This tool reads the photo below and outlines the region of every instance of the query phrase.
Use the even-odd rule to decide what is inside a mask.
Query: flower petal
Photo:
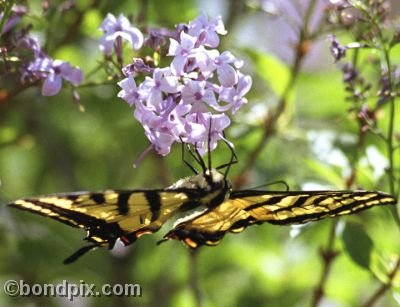
[[[41,91],[43,96],[53,96],[57,94],[61,89],[62,85],[62,79],[59,75],[53,74],[49,74],[47,78],[45,80],[42,86],[42,91]]]

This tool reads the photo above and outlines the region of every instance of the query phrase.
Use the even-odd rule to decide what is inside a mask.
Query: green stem
[[[390,112],[388,132],[387,141],[388,148],[389,168],[388,170],[389,180],[390,193],[395,195],[394,162],[394,150],[393,145],[394,133],[395,111],[395,98],[391,94],[390,103]],[[386,64],[389,81],[390,92],[392,92],[393,87],[391,67],[389,52],[385,47],[383,51]]]
[[[381,52],[384,64],[386,67],[389,84],[389,90],[390,94],[389,103],[390,106],[389,113],[390,111],[388,128],[386,141],[388,154],[389,165],[388,170],[389,190],[392,195],[396,197],[399,191],[396,191],[395,184],[395,167],[394,154],[395,150],[394,141],[394,135],[395,113],[396,112],[395,105],[395,96],[391,94],[394,92],[394,85],[392,77],[392,70],[390,58],[390,46],[386,46],[387,44],[384,37],[381,29],[381,25],[380,21],[375,19],[375,17],[370,15],[367,9],[360,7],[361,11],[371,22],[377,31],[377,35],[379,40],[380,47],[375,47]],[[396,207],[392,207],[391,210],[394,220],[400,229],[400,218],[398,213]]]
[[[334,261],[338,253],[334,248],[335,238],[335,232],[337,224],[337,221],[334,221],[331,226],[328,239],[327,246],[320,249],[320,256],[323,262],[323,266],[320,278],[318,283],[314,289],[313,294],[312,302],[311,303],[311,307],[317,307],[321,301],[324,296],[324,289],[327,281]]]
[[[204,305],[203,302],[203,298],[202,294],[201,289],[198,282],[198,277],[197,266],[198,266],[197,262],[199,250],[192,250],[190,252],[189,250],[190,267],[189,265],[190,273],[190,277],[189,283],[194,295],[196,304],[197,307],[201,307]]]
[[[394,154],[395,150],[394,143],[394,135],[395,113],[396,112],[395,105],[395,98],[392,94],[393,90],[393,85],[391,64],[389,50],[385,47],[384,43],[384,39],[382,34],[380,30],[378,31],[381,44],[382,51],[387,71],[389,84],[390,98],[389,103],[390,109],[388,129],[387,138],[387,146],[389,165],[388,170],[389,188],[390,194],[397,197],[397,192],[395,188],[395,180],[394,169],[395,171],[394,162]],[[395,221],[400,229],[400,218],[397,211],[397,207],[392,207],[391,212]]]

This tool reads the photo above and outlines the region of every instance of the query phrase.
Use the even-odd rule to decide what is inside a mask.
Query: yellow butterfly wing
[[[265,222],[282,225],[299,224],[331,217],[350,214],[378,205],[395,204],[397,200],[390,195],[380,192],[356,191],[320,191],[304,192],[300,191],[286,192],[271,192],[247,190],[233,192],[228,200],[201,215],[180,223],[165,235],[165,240],[177,239],[182,241],[191,248],[196,248],[202,245],[217,245],[227,232],[241,232],[248,226],[252,224],[259,224]]]
[[[74,227],[87,229],[87,241],[94,242],[97,246],[109,244],[111,248],[119,237],[126,245],[131,243],[144,233],[152,233],[157,231],[169,217],[188,201],[188,196],[185,192],[160,190],[117,191],[109,190],[104,192],[96,193],[84,192],[60,194],[18,200],[10,204],[10,206],[29,211],[54,219]]]
[[[196,248],[202,245],[217,245],[227,231],[233,231],[241,227],[237,226],[243,222],[247,225],[251,223],[251,215],[241,208],[239,203],[235,200],[229,199],[212,209],[207,211],[201,215],[190,220],[182,222],[177,225],[164,236],[164,240],[173,239],[181,240],[188,246],[192,248]]]

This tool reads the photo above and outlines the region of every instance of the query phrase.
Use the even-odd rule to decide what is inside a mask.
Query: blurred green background
[[[91,252],[75,263],[65,266],[61,262],[83,244],[84,231],[71,228],[49,219],[8,208],[3,205],[0,218],[0,280],[2,284],[9,279],[23,280],[29,283],[57,283],[62,281],[94,283],[98,288],[105,283],[139,283],[142,287],[142,296],[135,298],[120,297],[76,298],[72,302],[65,298],[39,297],[8,297],[0,290],[0,306],[197,306],[199,295],[203,306],[309,306],[320,278],[323,265],[319,251],[327,245],[333,230],[336,235],[330,245],[339,253],[332,265],[320,306],[360,306],[384,281],[392,263],[400,253],[399,232],[387,207],[374,208],[358,215],[322,221],[299,228],[265,225],[251,227],[239,235],[228,234],[218,247],[204,247],[194,257],[179,241],[156,245],[166,230],[141,238],[132,246],[109,251],[102,249]],[[87,72],[95,69],[103,57],[98,49],[99,25],[108,12],[133,16],[134,23],[142,29],[159,26],[172,28],[175,24],[192,20],[203,10],[210,16],[222,15],[228,32],[219,49],[232,51],[236,56],[245,60],[244,71],[253,76],[253,89],[247,96],[249,103],[232,118],[233,124],[227,131],[228,137],[234,144],[240,162],[231,169],[231,178],[236,184],[245,180],[246,188],[284,179],[292,189],[343,189],[354,165],[358,167],[357,181],[351,188],[388,190],[387,180],[382,172],[385,162],[385,145],[376,137],[368,137],[363,148],[357,147],[358,127],[356,121],[348,114],[341,74],[329,52],[329,44],[323,31],[307,42],[305,58],[290,90],[286,95],[286,106],[275,126],[275,131],[246,172],[245,179],[243,168],[262,135],[261,119],[274,109],[293,75],[294,46],[299,40],[295,25],[300,25],[309,1],[289,2],[284,7],[285,17],[271,15],[271,7],[260,5],[268,1],[101,1],[77,1],[77,11],[85,11],[78,30],[71,39],[61,44],[56,40],[65,34],[75,21],[75,10],[62,15],[50,11],[48,20],[41,19],[41,1],[29,1],[29,6],[34,14],[24,22],[34,23],[34,34],[47,33],[46,48],[53,57],[69,61]],[[141,126],[133,119],[132,109],[116,96],[119,89],[114,82],[104,82],[108,75],[99,73],[89,81],[97,84],[79,88],[83,113],[67,89],[53,97],[40,96],[40,88],[29,88],[10,99],[0,103],[0,203],[5,204],[18,198],[65,191],[148,188],[161,188],[192,172],[182,163],[179,144],[167,158],[149,154],[137,169],[131,166],[148,144]],[[392,287],[376,306],[396,306],[400,296],[398,277]],[[323,17],[325,1],[318,1],[309,27],[314,28]],[[223,145],[213,154],[214,164],[226,162],[230,155]],[[384,110],[381,125],[387,126]],[[6,86],[17,80],[2,80]],[[281,189],[280,185],[266,188]]]

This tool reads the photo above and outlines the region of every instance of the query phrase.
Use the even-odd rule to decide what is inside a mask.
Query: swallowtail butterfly
[[[59,221],[71,226],[85,229],[87,233],[86,239],[90,244],[80,249],[63,262],[70,263],[91,249],[102,246],[107,246],[111,249],[118,239],[125,245],[131,244],[143,235],[157,232],[166,222],[175,216],[179,216],[172,228],[165,235],[163,241],[173,239],[180,240],[193,250],[203,245],[213,246],[218,244],[227,232],[237,233],[242,231],[248,226],[266,222],[279,225],[300,224],[321,219],[355,213],[373,206],[396,204],[396,198],[383,192],[359,191],[275,191],[245,190],[233,191],[230,182],[218,170],[205,167],[203,161],[195,160],[203,165],[202,173],[180,180],[165,189],[111,190],[100,192],[80,192],[50,195],[16,200],[10,206],[42,215]]]

